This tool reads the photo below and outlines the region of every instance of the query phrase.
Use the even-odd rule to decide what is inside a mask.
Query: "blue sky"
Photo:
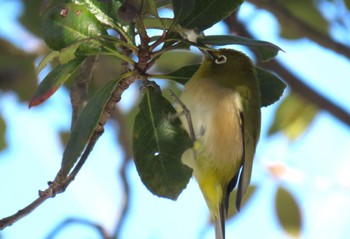
[[[277,105],[263,109],[263,119],[262,138],[259,144],[255,162],[252,182],[258,186],[258,190],[239,216],[227,223],[227,238],[289,238],[278,225],[274,212],[274,194],[278,186],[283,186],[292,192],[301,208],[304,222],[301,238],[350,238],[350,176],[348,172],[350,167],[350,129],[326,112],[320,112],[305,134],[297,141],[291,142],[282,135],[266,138],[266,133]],[[70,117],[69,96],[64,90],[59,90],[54,96],[41,106],[28,110],[27,105],[21,104],[13,94],[0,93],[0,111],[8,125],[7,136],[9,148],[0,153],[0,218],[12,214],[37,197],[37,190],[46,188],[46,182],[53,179],[59,167],[63,149],[56,131],[69,128]],[[28,238],[45,238],[52,229],[67,217],[85,217],[103,225],[112,231],[121,203],[121,186],[116,174],[122,158],[121,149],[116,145],[112,127],[107,125],[106,131],[99,141],[83,169],[65,193],[47,201],[29,216],[20,221],[0,234],[5,239]],[[214,238],[213,228],[206,226],[208,222],[208,209],[193,178],[176,202],[154,196],[143,186],[132,163],[128,167],[128,175],[131,185],[131,208],[120,238],[137,239]],[[254,9],[248,3],[240,15],[260,39],[270,41],[284,49],[286,53],[280,53],[278,59],[288,66],[315,89],[350,111],[349,81],[350,69],[348,60],[321,48],[307,40],[289,41],[279,39],[277,24],[271,16],[263,11],[255,12],[254,18],[250,17]],[[0,36],[10,38],[23,48],[28,50],[37,43],[26,33],[12,23],[20,7],[13,1],[0,0],[2,5],[0,17]],[[94,232],[83,227],[70,226],[55,238],[98,238]],[[268,169],[272,165],[283,165],[288,171],[280,178],[272,177]],[[217,34],[224,29],[218,24],[206,34]],[[121,105],[128,105],[129,97],[122,98]],[[138,91],[134,86],[129,93]]]

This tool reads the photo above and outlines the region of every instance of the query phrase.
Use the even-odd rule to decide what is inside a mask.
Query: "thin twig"
[[[10,226],[17,221],[29,214],[46,200],[48,198],[43,197],[39,197],[30,204],[22,209],[20,210],[16,213],[8,217],[4,218],[0,220],[0,230],[3,230],[5,227]]]
[[[46,238],[47,239],[52,239],[62,230],[68,225],[71,224],[80,224],[94,229],[98,232],[102,239],[111,239],[113,238],[109,236],[107,231],[100,225],[98,224],[82,218],[68,218],[61,223],[55,228],[51,232]]]
[[[107,103],[103,114],[98,125],[94,131],[93,135],[90,140],[77,164],[67,178],[56,180],[50,184],[49,188],[44,191],[39,191],[39,198],[35,200],[30,204],[13,215],[0,220],[0,230],[1,230],[19,220],[30,213],[40,205],[47,199],[55,196],[60,193],[64,192],[69,185],[75,178],[77,174],[83,165],[98,139],[103,132],[103,128],[113,109],[116,103],[119,102],[123,93],[137,78],[134,74],[132,76],[125,78],[120,81],[118,86]]]
[[[112,116],[118,125],[117,131],[118,133],[118,141],[121,146],[124,150],[124,156],[122,160],[122,163],[119,169],[118,174],[120,178],[122,185],[122,192],[123,190],[121,208],[120,212],[116,221],[116,225],[113,234],[113,238],[118,238],[124,222],[125,222],[127,213],[130,207],[130,186],[127,178],[126,169],[129,162],[132,157],[132,148],[129,136],[128,137],[129,132],[123,115],[119,108],[116,108]]]

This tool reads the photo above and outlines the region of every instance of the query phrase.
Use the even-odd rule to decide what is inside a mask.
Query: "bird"
[[[237,50],[224,48],[204,53],[204,59],[198,70],[194,74],[186,83],[179,99],[182,104],[177,104],[176,108],[183,126],[187,132],[193,134],[193,147],[185,151],[182,156],[182,162],[193,170],[193,175],[197,182],[204,197],[214,223],[216,239],[225,239],[225,221],[229,205],[229,195],[237,185],[237,190],[235,206],[239,212],[245,194],[250,183],[253,160],[260,134],[261,120],[259,83],[253,63],[249,57]]]

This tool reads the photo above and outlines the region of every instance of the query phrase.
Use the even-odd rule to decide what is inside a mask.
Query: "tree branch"
[[[261,63],[262,67],[272,70],[274,72],[284,79],[294,92],[302,97],[319,108],[327,111],[339,120],[345,124],[350,127],[350,114],[340,107],[328,99],[317,92],[307,85],[299,78],[292,73],[276,60],[272,60],[268,62]],[[232,15],[225,20],[225,21],[231,31],[234,31],[240,35],[251,38],[254,38],[250,32],[246,28],[242,23],[237,20],[236,15]]]
[[[281,21],[294,31],[308,38],[318,44],[350,59],[350,48],[345,45],[335,41],[327,34],[323,34],[308,25],[303,21],[292,14],[286,9],[279,5],[276,1],[268,0],[247,0],[256,6],[256,7],[265,9],[272,13],[277,17],[279,21]]]
[[[30,213],[45,201],[46,199],[54,197],[58,194],[64,192],[69,185],[75,178],[78,173],[92,150],[97,141],[102,134],[104,129],[104,126],[109,118],[114,108],[116,103],[119,102],[124,91],[137,79],[137,75],[132,75],[132,76],[122,79],[119,83],[117,88],[107,103],[105,107],[104,112],[101,117],[99,123],[95,129],[93,134],[81,157],[76,165],[72,171],[67,177],[61,178],[58,181],[57,178],[59,178],[59,172],[54,182],[49,182],[49,188],[44,191],[39,191],[39,198],[37,199],[27,206],[13,215],[0,220],[0,230],[1,230],[19,220]]]

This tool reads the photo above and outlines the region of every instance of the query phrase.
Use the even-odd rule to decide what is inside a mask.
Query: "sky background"
[[[252,183],[257,186],[256,192],[248,204],[237,217],[227,222],[227,238],[289,238],[280,227],[274,212],[274,197],[278,186],[283,186],[293,194],[301,208],[303,225],[301,238],[350,238],[350,129],[326,112],[320,112],[304,135],[295,142],[291,142],[281,134],[267,138],[267,130],[272,121],[277,104],[262,109],[262,136],[257,151],[253,173]],[[0,113],[6,119],[8,148],[0,153],[0,218],[10,215],[26,205],[37,197],[37,190],[47,188],[46,182],[53,179],[59,168],[63,150],[57,131],[70,129],[70,102],[68,92],[60,89],[54,96],[42,105],[29,110],[26,104],[20,103],[14,94],[0,92]],[[60,222],[69,217],[86,218],[105,226],[109,230],[113,230],[121,204],[121,186],[117,175],[122,157],[122,150],[115,143],[115,132],[108,123],[106,129],[82,170],[66,192],[48,200],[34,212],[11,227],[0,233],[0,239],[16,239],[20,238],[37,239],[45,238]],[[142,185],[133,163],[129,163],[127,172],[131,187],[131,207],[122,230],[121,239],[173,239],[214,238],[214,229],[207,226],[209,215],[203,198],[193,178],[176,202],[154,196]],[[295,41],[281,40],[278,36],[278,25],[272,16],[264,11],[256,11],[250,4],[245,4],[239,15],[259,39],[273,42],[286,51],[276,58],[291,69],[316,90],[350,112],[350,67],[348,60],[327,50],[321,48],[305,39]],[[16,23],[16,17],[21,13],[21,8],[17,1],[0,0],[0,36],[9,39],[22,49],[30,50],[38,43]],[[91,229],[81,226],[69,226],[54,238],[98,238],[97,234]],[[278,179],[272,177],[268,170],[269,166],[281,164],[288,167],[287,173]],[[137,88],[133,86],[123,98],[121,104],[124,111],[129,108],[131,95],[137,93]],[[217,23],[206,35],[225,33],[223,25]],[[332,29],[337,39],[348,42],[345,35],[337,35],[337,29]]]

